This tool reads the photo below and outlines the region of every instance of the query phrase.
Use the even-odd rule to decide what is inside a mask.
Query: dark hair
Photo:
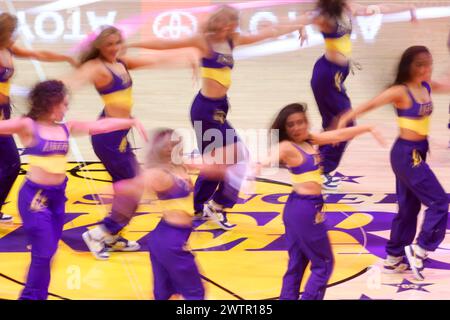
[[[86,49],[81,52],[79,59],[81,64],[86,62],[97,58],[101,55],[99,47],[101,46],[106,38],[111,35],[116,34],[120,36],[121,40],[124,40],[121,31],[117,28],[113,26],[103,26],[100,33],[91,41]]]
[[[316,6],[316,7],[320,12],[320,13],[328,16],[333,18],[337,18],[341,17],[344,11],[347,7],[347,1],[345,0],[318,0]]]
[[[397,69],[396,78],[393,85],[398,85],[403,84],[411,80],[411,66],[416,56],[423,53],[431,54],[428,48],[424,46],[412,46],[406,49],[402,55]]]
[[[304,113],[306,118],[307,103],[292,103],[282,108],[276,117],[271,126],[271,130],[279,130],[279,136],[278,141],[280,142],[285,140],[289,140],[289,137],[286,131],[286,123],[289,116],[296,113]]]
[[[10,39],[12,34],[16,30],[17,26],[17,17],[8,13],[1,13],[0,16],[0,47],[2,47],[6,45]]]
[[[30,110],[26,117],[36,120],[51,113],[54,106],[62,102],[68,93],[67,89],[62,81],[56,80],[50,80],[42,82],[35,85],[30,92],[28,97],[30,106]]]

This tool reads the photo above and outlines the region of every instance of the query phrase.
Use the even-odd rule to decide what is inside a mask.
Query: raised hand
[[[308,35],[306,31],[306,29],[303,25],[299,30],[299,36],[300,44],[302,47],[304,43],[308,43]]]

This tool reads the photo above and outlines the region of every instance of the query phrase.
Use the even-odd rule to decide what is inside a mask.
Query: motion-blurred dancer
[[[25,286],[19,299],[30,300],[42,300],[47,298],[50,279],[50,265],[57,248],[62,232],[65,219],[65,190],[67,182],[66,171],[67,155],[69,148],[69,134],[98,134],[128,128],[137,124],[143,133],[142,128],[139,122],[133,119],[104,119],[92,122],[70,121],[66,123],[61,123],[68,108],[68,101],[67,90],[61,81],[50,80],[37,84],[29,93],[30,111],[25,117],[0,121],[0,134],[17,134],[25,148],[24,154],[28,156],[29,168],[26,178],[19,192],[18,201],[19,210],[28,239],[31,246],[31,262]]]
[[[68,56],[46,51],[27,50],[15,44],[17,28],[17,17],[8,13],[1,13],[0,16],[0,120],[10,119],[11,113],[11,105],[10,92],[11,80],[14,73],[13,57],[32,59],[43,61],[56,62],[68,62],[75,66],[76,63],[74,59]],[[3,213],[2,208],[18,174],[20,169],[20,159],[14,139],[11,135],[0,135],[0,222],[12,222],[12,216]]]
[[[197,217],[203,217],[211,220],[224,230],[229,230],[236,226],[228,221],[225,210],[233,207],[237,200],[240,187],[245,175],[246,162],[248,161],[248,151],[227,119],[229,108],[227,93],[231,85],[231,73],[234,66],[233,51],[235,47],[254,43],[304,29],[296,22],[266,28],[256,35],[246,35],[236,32],[239,25],[239,12],[231,6],[223,5],[210,15],[201,32],[190,38],[175,40],[163,40],[155,39],[147,42],[131,44],[130,47],[139,47],[151,49],[170,49],[186,47],[195,47],[201,52],[201,68],[202,86],[200,91],[194,99],[190,112],[190,119],[196,133],[198,148],[203,157],[211,157],[224,164],[232,161],[226,161],[233,158],[234,163],[241,163],[241,169],[236,170],[236,177],[241,179],[233,184],[223,181],[207,179],[201,171],[195,183],[194,192],[194,207]],[[215,139],[210,139],[210,134]]]
[[[306,115],[306,104],[293,103],[283,108],[278,114],[270,129],[279,131],[279,141],[278,152],[272,154],[269,160],[262,165],[281,162],[286,165],[291,173],[293,189],[284,207],[283,218],[289,256],[288,268],[284,276],[280,299],[287,300],[298,300],[301,285],[307,265],[311,262],[311,275],[307,282],[301,299],[308,300],[320,300],[324,298],[327,283],[332,273],[334,261],[325,223],[324,203],[322,195],[322,182],[319,156],[313,145],[322,145],[336,143],[349,140],[363,133],[370,132],[383,144],[382,139],[372,126],[365,125],[313,134],[309,130],[309,122]]]
[[[351,101],[347,94],[344,83],[352,67],[352,62],[351,58],[352,50],[351,36],[352,30],[352,18],[356,16],[365,16],[382,13],[389,13],[407,10],[411,10],[411,19],[415,21],[415,12],[414,7],[401,5],[388,5],[384,4],[364,6],[345,0],[318,0],[316,4],[316,10],[302,17],[309,17],[305,23],[313,23],[323,35],[325,43],[325,54],[316,61],[311,81],[311,85],[318,108],[322,118],[322,127],[325,131],[334,129],[336,125],[336,117],[351,109]],[[343,142],[335,145],[324,145],[319,148],[322,160],[324,184],[324,189],[334,190],[338,188],[340,178],[332,176],[332,172],[338,167],[348,142]],[[351,121],[348,126],[354,125]]]
[[[128,56],[123,54],[124,40],[119,29],[109,26],[104,28],[81,54],[80,59],[80,68],[64,81],[71,87],[76,88],[87,83],[93,84],[104,102],[104,108],[99,118],[131,119],[132,115],[133,100],[132,91],[133,84],[129,71],[141,68],[157,67],[169,62],[190,64],[196,62],[188,56],[182,56],[178,53],[162,53],[155,55],[140,57]],[[120,235],[121,230],[129,223],[137,207],[124,207],[114,196],[111,214],[105,217],[99,226],[92,229],[83,234],[83,238],[89,248],[97,259],[104,260],[109,259],[109,251],[136,251],[140,249],[140,245],[136,242],[127,240]],[[112,178],[113,183],[121,180],[135,177],[139,170],[139,165],[127,137],[129,128],[98,135],[92,137],[92,144],[95,152]]]
[[[121,199],[123,203],[138,203],[144,189],[155,194],[162,212],[162,219],[156,227],[150,234],[148,241],[154,284],[154,299],[159,300],[165,300],[178,293],[188,300],[199,300],[204,299],[205,292],[193,254],[186,249],[188,240],[192,230],[193,212],[192,208],[193,196],[193,185],[188,174],[188,168],[201,169],[206,176],[220,180],[228,180],[233,167],[224,165],[203,165],[183,164],[182,153],[182,139],[171,129],[157,129],[150,139],[149,149],[145,161],[145,169],[135,179],[123,180],[115,184],[116,196]]]

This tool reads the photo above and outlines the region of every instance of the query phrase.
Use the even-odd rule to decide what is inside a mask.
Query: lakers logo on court
[[[145,196],[140,205],[136,216],[124,232],[127,239],[139,241],[142,251],[130,253],[112,253],[109,261],[98,261],[93,258],[81,238],[81,234],[105,216],[111,208],[112,192],[109,176],[99,162],[82,165],[71,163],[68,168],[68,183],[65,227],[53,265],[52,279],[50,287],[51,299],[152,299],[152,285],[151,268],[147,247],[147,238],[161,217],[158,207],[154,205],[151,198]],[[196,256],[205,285],[208,299],[263,299],[278,298],[281,286],[281,280],[286,268],[288,259],[281,212],[291,190],[290,186],[273,181],[259,180],[256,186],[256,194],[242,195],[238,203],[229,214],[229,219],[238,225],[233,231],[223,231],[208,221],[197,221],[190,239],[190,248]],[[384,254],[384,239],[379,233],[389,229],[394,212],[361,212],[345,202],[349,199],[357,199],[358,195],[352,197],[344,194],[330,194],[326,198],[324,210],[335,259],[335,270],[329,282],[329,286],[338,286],[362,274]],[[13,197],[5,208],[6,212],[14,214],[16,225],[0,227],[0,298],[16,299],[22,288],[30,258],[28,243],[17,212],[17,191],[24,178],[23,173],[14,186]],[[444,262],[431,260],[427,268],[450,269],[450,265]],[[381,202],[390,203],[394,201],[388,194]],[[40,205],[45,205],[44,199],[38,201]]]

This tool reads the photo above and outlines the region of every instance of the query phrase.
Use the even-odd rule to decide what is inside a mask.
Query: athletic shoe
[[[392,256],[388,255],[386,259],[384,261],[383,268],[384,266],[383,271],[385,273],[402,273],[408,270],[409,268],[408,264],[403,261],[403,256],[397,257]]]
[[[419,245],[410,245],[405,247],[405,252],[412,271],[416,279],[421,281],[425,279],[424,274],[423,276],[422,272],[424,269],[423,261],[426,259],[426,251],[418,246]]]
[[[87,231],[82,234],[82,237],[87,246],[96,259],[101,260],[108,260],[109,256],[109,254],[104,241],[104,238],[96,239],[92,236],[91,231]]]
[[[106,250],[110,252],[115,251],[122,251],[127,252],[138,251],[140,248],[140,244],[135,241],[128,240],[119,235],[115,235],[117,236],[112,236],[111,239],[106,238],[105,243]]]
[[[207,219],[212,221],[218,225],[218,226],[224,230],[229,230],[233,229],[236,225],[237,224],[230,224],[227,219],[226,214],[223,210],[216,208],[213,206],[209,204],[205,204],[204,207],[203,214]]]
[[[0,223],[8,224],[13,222],[13,217],[11,215],[3,214],[5,213],[0,213]]]
[[[334,181],[332,176],[329,174],[324,174],[323,176],[322,174],[323,182],[323,186],[322,184],[323,189],[328,190],[337,190],[339,183],[338,181]],[[340,182],[340,179],[339,180]]]

